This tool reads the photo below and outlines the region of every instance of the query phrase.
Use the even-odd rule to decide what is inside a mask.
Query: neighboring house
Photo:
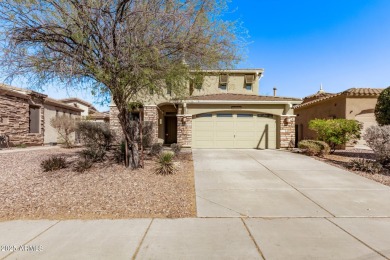
[[[315,119],[332,119],[337,118],[357,120],[363,124],[362,134],[369,127],[376,124],[374,112],[378,97],[383,89],[367,88],[352,88],[336,94],[323,92],[322,88],[315,94],[304,98],[302,103],[294,107],[294,112],[296,116],[296,133],[297,141],[305,139],[315,139],[316,137],[315,133],[308,128],[309,121]],[[358,141],[358,145],[364,145],[365,143],[363,139]]]
[[[251,148],[268,149],[285,148],[292,145],[295,139],[293,106],[302,103],[301,99],[275,96],[259,96],[259,81],[263,73],[263,69],[244,69],[246,70],[206,71],[203,83],[197,86],[189,82],[188,87],[188,97],[183,100],[176,100],[171,97],[169,88],[167,88],[165,97],[148,97],[153,101],[145,101],[143,108],[139,111],[145,121],[151,122],[154,126],[155,131],[154,135],[156,140],[161,138],[167,144],[178,143],[186,147],[201,148]],[[120,131],[120,125],[117,117],[118,111],[112,102],[110,109],[110,125],[115,130]]]
[[[109,121],[109,114],[100,112],[91,104],[90,103],[80,99],[72,97],[73,98],[62,99],[58,100],[64,103],[82,109],[83,111],[81,114],[82,118],[85,119],[92,121],[99,122],[104,122],[108,123]]]
[[[76,99],[58,100],[51,98],[46,95],[30,90],[13,87],[4,85],[0,85],[0,135],[9,135],[10,144],[14,146],[22,144],[29,145],[40,145],[60,142],[61,141],[56,130],[50,125],[50,121],[53,117],[65,115],[70,117],[81,118],[84,114],[86,119],[90,119],[99,122],[107,122],[109,118],[108,114],[100,113],[90,104],[80,99]]]

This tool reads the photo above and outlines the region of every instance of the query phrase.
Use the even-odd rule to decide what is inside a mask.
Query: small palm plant
[[[173,164],[174,153],[170,151],[164,151],[159,155],[156,168],[155,169],[155,173],[161,175],[168,175],[173,174],[177,171],[176,170],[174,163]]]

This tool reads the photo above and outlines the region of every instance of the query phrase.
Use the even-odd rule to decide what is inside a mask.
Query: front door
[[[177,117],[175,116],[168,116],[166,117],[165,118],[165,144],[170,144],[177,143]]]

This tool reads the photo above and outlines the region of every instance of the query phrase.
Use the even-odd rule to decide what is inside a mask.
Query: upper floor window
[[[168,87],[167,89],[167,93],[168,95],[172,95],[172,91],[171,87]]]
[[[227,91],[228,79],[228,75],[226,74],[222,75],[220,75],[219,82],[219,89],[223,91]]]
[[[255,75],[245,75],[245,79],[244,88],[248,91],[252,91],[252,87],[254,83],[255,79]]]

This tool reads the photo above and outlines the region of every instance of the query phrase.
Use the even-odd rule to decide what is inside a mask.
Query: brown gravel
[[[342,168],[372,180],[376,181],[385,185],[390,186],[390,172],[386,170],[378,174],[374,174],[358,171],[354,171],[348,168],[348,162],[353,159],[360,158],[370,159],[374,159],[375,157],[373,152],[369,150],[359,149],[353,149],[351,150],[338,150],[333,154],[326,155],[324,158],[316,157],[315,158],[322,161],[326,162],[337,167]]]
[[[158,217],[167,218],[195,217],[196,213],[193,164],[191,151],[184,152],[176,158],[178,170],[177,174],[166,176],[155,175],[152,170],[156,162],[150,159],[145,160],[145,168],[132,171],[120,165],[107,165],[101,164],[93,166],[89,171],[82,173],[74,172],[68,168],[53,172],[42,172],[39,162],[53,154],[63,154],[69,161],[76,160],[76,149],[62,149],[57,149],[0,154],[0,221],[20,219],[76,219],[127,218]]]

